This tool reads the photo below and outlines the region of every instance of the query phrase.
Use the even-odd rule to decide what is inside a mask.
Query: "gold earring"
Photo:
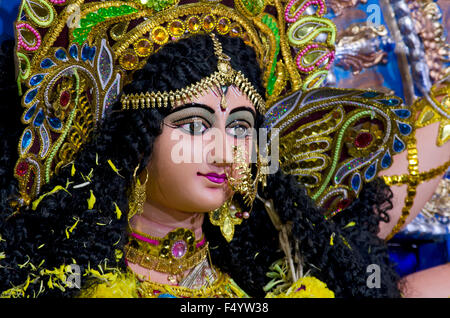
[[[235,178],[233,177],[226,171],[229,186],[234,193],[239,193],[244,197],[244,202],[249,209],[250,210],[242,212],[243,210],[239,204],[233,199],[233,197],[228,200],[219,208],[213,211],[209,212],[209,216],[210,222],[214,225],[219,226],[222,234],[227,241],[230,242],[234,235],[235,226],[241,224],[243,219],[247,219],[250,217],[250,213],[252,206],[257,194],[257,190],[259,182],[263,182],[263,186],[266,186],[266,170],[262,171],[262,168],[267,166],[268,162],[258,155],[257,160],[257,170],[255,180],[252,179],[251,169],[245,159],[243,148],[234,145],[233,150],[234,160],[232,161],[237,163],[237,170],[241,172],[241,177]]]
[[[244,219],[248,219],[250,215],[247,211],[243,212],[239,204],[230,197],[223,205],[217,209],[213,211],[209,212],[209,217],[211,224],[215,225],[220,227],[221,232],[224,238],[229,242],[231,241],[234,235],[234,231],[235,225],[240,225]]]
[[[147,197],[146,194],[146,186],[148,179],[148,171],[146,167],[145,171],[146,175],[145,180],[142,184],[139,177],[136,174],[139,168],[139,164],[135,170],[133,175],[134,181],[131,191],[131,195],[129,201],[129,208],[128,221],[136,214],[141,215],[143,212],[143,208]]]

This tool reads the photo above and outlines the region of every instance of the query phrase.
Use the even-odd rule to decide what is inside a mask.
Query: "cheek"
[[[201,160],[197,163],[192,162],[193,159],[192,154],[188,147],[183,149],[190,155],[186,158],[192,158],[184,161],[179,158],[174,158],[174,154],[183,147],[183,141],[177,140],[172,140],[165,135],[163,135],[156,140],[152,155],[149,172],[152,179],[148,195],[155,201],[162,205],[178,210],[190,212],[206,212],[217,208],[222,204],[225,199],[225,194],[223,190],[208,188],[208,183],[202,177],[197,175],[197,171],[204,171],[205,164]]]
[[[161,189],[163,191],[168,194],[176,193],[182,186],[192,178],[191,176],[196,174],[196,168],[194,164],[189,163],[190,154],[186,156],[185,150],[189,148],[185,146],[186,142],[182,140],[174,140],[167,134],[163,134],[155,141],[155,145],[153,150],[151,168],[156,182]]]

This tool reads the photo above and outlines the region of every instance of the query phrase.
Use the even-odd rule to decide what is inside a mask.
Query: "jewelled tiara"
[[[129,94],[122,95],[121,102],[124,110],[131,109],[138,109],[154,107],[172,107],[178,104],[202,95],[210,88],[215,86],[218,87],[234,85],[244,94],[248,97],[255,107],[260,113],[264,113],[265,109],[265,102],[262,96],[256,90],[246,77],[239,71],[234,70],[231,66],[229,57],[223,53],[221,44],[214,34],[215,33],[209,33],[214,43],[214,51],[218,60],[217,67],[217,71],[195,83],[184,88],[173,91],[163,91]]]

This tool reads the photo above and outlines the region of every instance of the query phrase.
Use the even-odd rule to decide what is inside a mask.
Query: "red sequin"
[[[356,147],[360,148],[364,148],[368,146],[369,146],[373,139],[373,135],[368,132],[360,132],[356,137],[354,143]]]
[[[29,167],[27,162],[21,162],[17,165],[16,170],[17,175],[22,176],[24,176],[27,172]]]
[[[342,200],[337,204],[337,208],[338,210],[342,210],[346,208],[350,205],[351,201],[348,199],[344,199]]]
[[[66,107],[70,101],[70,92],[66,90],[62,92],[60,96],[60,104],[62,107]]]

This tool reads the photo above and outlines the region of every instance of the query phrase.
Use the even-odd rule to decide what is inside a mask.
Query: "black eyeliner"
[[[194,118],[200,119],[199,120],[199,121],[203,120],[209,124],[211,127],[211,124],[207,119],[202,117],[198,115],[190,115],[192,116],[185,117],[177,120],[171,123],[176,124],[182,121],[188,120]]]
[[[243,122],[247,123],[250,128],[252,128],[252,124],[246,120],[244,119],[236,119],[234,120],[227,125],[228,126],[234,123],[239,122]]]

